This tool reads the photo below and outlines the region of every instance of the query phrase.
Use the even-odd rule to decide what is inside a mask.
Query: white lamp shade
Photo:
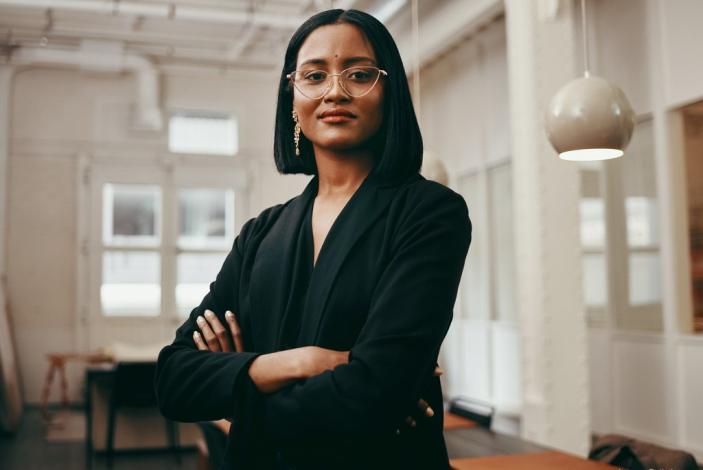
[[[546,116],[546,129],[549,140],[561,158],[568,160],[603,160],[622,156],[631,138],[635,123],[635,115],[626,96],[621,89],[602,78],[594,76],[577,78],[563,86],[552,98]]]

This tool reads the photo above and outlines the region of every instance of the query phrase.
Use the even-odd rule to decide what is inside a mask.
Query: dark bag
[[[696,460],[691,454],[681,451],[669,449],[633,439],[618,435],[605,435],[596,440],[589,454],[589,459],[607,463],[624,469],[633,470],[663,469],[672,470],[699,470]]]

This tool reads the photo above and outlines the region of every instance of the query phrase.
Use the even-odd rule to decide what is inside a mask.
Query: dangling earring
[[[295,124],[294,128],[293,137],[295,145],[295,152],[296,156],[300,157],[300,151],[299,147],[300,135],[301,130],[297,114],[294,109],[292,112],[292,117]]]

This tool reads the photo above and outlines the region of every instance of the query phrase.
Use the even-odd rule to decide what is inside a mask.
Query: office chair
[[[466,397],[456,397],[450,400],[448,412],[460,416],[475,422],[480,426],[490,430],[495,410],[493,406],[482,401]]]

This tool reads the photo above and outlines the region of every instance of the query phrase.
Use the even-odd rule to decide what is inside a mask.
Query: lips
[[[324,111],[318,116],[320,120],[321,119],[333,117],[353,118],[357,117],[354,114],[344,109],[337,108],[333,108]]]

